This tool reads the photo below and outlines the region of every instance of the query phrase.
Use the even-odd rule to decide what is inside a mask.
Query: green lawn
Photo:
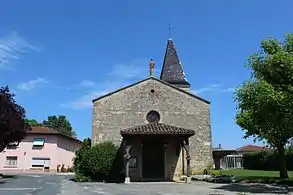
[[[234,170],[222,170],[221,172],[226,175],[233,175],[242,179],[249,183],[253,182],[266,183],[280,183],[289,185],[293,185],[293,171],[288,171],[289,179],[284,180],[279,178],[279,172],[277,171],[270,171],[252,170],[236,169]]]

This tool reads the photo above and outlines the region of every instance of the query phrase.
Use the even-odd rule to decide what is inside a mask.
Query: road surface
[[[28,174],[24,175],[18,175],[3,179],[0,180],[0,195],[194,195],[223,194],[232,195],[239,194],[239,192],[245,192],[245,195],[253,193],[262,194],[291,194],[287,192],[292,190],[285,187],[279,187],[255,184],[243,185],[239,185],[235,184],[231,185],[223,184],[214,184],[202,182],[195,182],[191,184],[173,183],[132,183],[127,185],[123,184],[106,183],[76,183],[70,180],[73,176],[57,175],[50,175],[46,174],[42,175],[31,175]]]

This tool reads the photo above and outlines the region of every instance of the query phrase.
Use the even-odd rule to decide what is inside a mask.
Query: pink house
[[[19,144],[15,143],[10,144],[4,151],[0,153],[0,172],[17,172],[40,171],[45,171],[56,172],[58,165],[62,166],[63,164],[65,168],[73,167],[73,159],[75,156],[74,151],[80,147],[81,141],[75,138],[63,135],[51,129],[43,127],[32,127],[32,130],[28,132],[28,134]]]

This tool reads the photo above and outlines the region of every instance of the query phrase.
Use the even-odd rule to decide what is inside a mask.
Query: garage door
[[[44,158],[34,157],[33,159],[32,157],[31,166],[32,167],[50,167],[50,158]]]

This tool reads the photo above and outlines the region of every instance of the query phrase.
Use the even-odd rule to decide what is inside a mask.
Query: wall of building
[[[120,144],[121,139],[120,130],[138,125],[147,124],[146,116],[149,111],[154,110],[158,111],[161,116],[161,122],[167,124],[195,130],[196,134],[190,138],[190,146],[192,159],[191,162],[192,169],[197,170],[203,170],[208,164],[213,163],[212,155],[211,138],[210,113],[209,104],[184,93],[153,79],[149,79],[139,84],[118,92],[94,102],[93,113],[92,136],[92,140],[93,144],[106,140],[112,140],[118,144]],[[183,159],[178,160],[178,165],[176,168],[176,172],[180,173],[182,168],[182,163]],[[150,92],[153,88],[154,93]]]
[[[67,140],[69,139],[65,139],[62,137],[58,137],[57,148],[57,157],[56,161],[58,165],[64,165],[65,168],[72,167],[73,167],[73,160],[75,156],[75,152],[80,146],[80,144],[76,142],[72,141]]]
[[[36,171],[40,170],[43,171],[43,168],[32,168],[31,163],[32,165],[32,158],[50,158],[50,171],[57,171],[57,165],[60,164],[60,165],[64,164],[67,169],[67,166],[72,166],[72,159],[74,156],[73,147],[74,143],[68,139],[60,138],[55,135],[37,135],[28,135],[25,139],[21,141],[16,149],[5,149],[0,155],[0,170],[3,172],[19,172],[31,170]],[[44,147],[41,149],[33,149],[33,142],[35,138],[44,138],[45,140]],[[17,166],[10,166],[6,164],[6,156],[17,156]],[[68,144],[72,148],[69,150],[64,149]]]

